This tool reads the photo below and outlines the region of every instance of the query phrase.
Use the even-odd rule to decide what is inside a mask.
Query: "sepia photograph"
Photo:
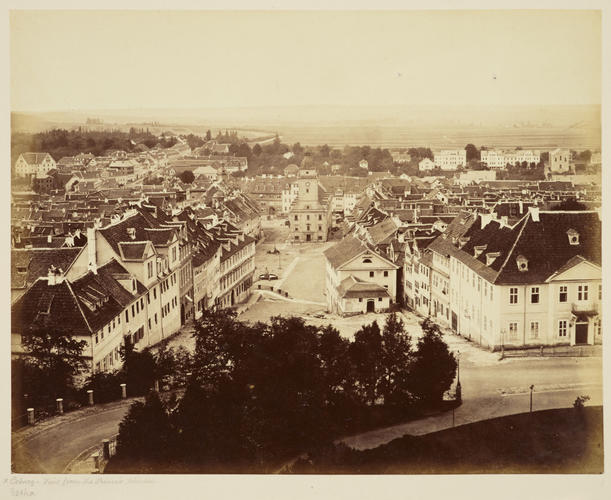
[[[581,10],[437,9],[345,10],[177,10],[162,10],[18,10],[8,11],[10,191],[7,187],[10,244],[10,303],[5,304],[10,341],[10,478],[148,477],[158,475],[396,475],[603,475],[603,242],[603,16],[600,7]]]

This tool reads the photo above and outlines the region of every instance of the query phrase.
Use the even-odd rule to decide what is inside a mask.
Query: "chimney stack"
[[[97,265],[96,232],[96,228],[87,228],[87,240],[88,262],[88,269],[97,275]]]

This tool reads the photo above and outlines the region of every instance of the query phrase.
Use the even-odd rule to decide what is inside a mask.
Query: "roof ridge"
[[[503,263],[499,269],[497,273],[497,278],[501,274],[509,260],[517,244],[520,239],[523,232],[530,218],[530,212],[527,212],[521,220],[526,219],[515,240],[508,254]],[[519,222],[511,228],[516,226]],[[496,282],[496,277],[495,280]]]
[[[63,280],[74,299],[77,305],[79,311],[85,323],[89,329],[90,332],[93,333],[93,331],[84,313],[77,297],[69,281],[67,280]],[[82,276],[86,277],[89,272]]]

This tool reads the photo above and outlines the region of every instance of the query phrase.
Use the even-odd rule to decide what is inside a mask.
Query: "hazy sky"
[[[20,11],[11,13],[11,104],[14,111],[41,111],[87,109],[170,108],[335,104],[340,105],[467,104],[601,104],[601,35],[600,14],[593,11],[277,12]]]

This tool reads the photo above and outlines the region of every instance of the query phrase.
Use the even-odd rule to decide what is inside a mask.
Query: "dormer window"
[[[492,265],[495,260],[500,256],[500,253],[498,252],[490,252],[486,254],[486,265],[488,266]]]
[[[524,256],[520,255],[516,258],[517,267],[520,272],[524,272],[528,270],[528,261]]]
[[[482,245],[478,246],[475,246],[474,249],[474,257],[478,257],[486,250],[487,246],[488,245]]]
[[[127,233],[130,239],[134,240],[136,237],[136,232],[135,228],[130,228],[132,227],[128,228],[127,229]]]
[[[579,245],[579,233],[575,230],[571,228],[567,231],[567,235],[569,240],[569,244],[572,245]]]
[[[369,258],[364,258],[362,262],[365,264],[368,263],[366,264],[372,263],[372,260]]]
[[[459,239],[459,249],[462,249],[467,242],[469,241],[469,237],[462,237],[460,238]]]

